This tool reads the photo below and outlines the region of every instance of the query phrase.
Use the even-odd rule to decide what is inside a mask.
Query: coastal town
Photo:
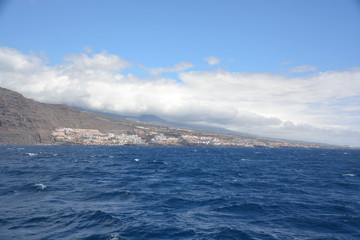
[[[115,130],[106,132],[102,132],[97,129],[80,129],[63,127],[55,129],[51,135],[55,143],[59,145],[97,145],[120,146],[124,145],[163,146],[222,146],[245,147],[291,147],[314,148],[319,147],[318,145],[309,143],[299,143],[276,140],[268,140],[261,138],[239,136],[211,133],[205,135],[195,131],[187,129],[176,129],[167,127],[160,132],[159,129],[151,129],[141,126],[135,126],[134,131],[122,130]]]

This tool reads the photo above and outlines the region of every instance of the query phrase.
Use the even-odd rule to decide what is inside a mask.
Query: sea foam
[[[34,186],[41,190],[43,190],[47,187],[43,184],[41,183],[37,183],[39,184],[35,184]]]

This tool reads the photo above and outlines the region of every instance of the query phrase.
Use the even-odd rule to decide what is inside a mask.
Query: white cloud
[[[9,72],[18,71],[22,71],[31,70],[37,67],[41,67],[43,62],[41,58],[33,54],[27,55],[25,55],[15,49],[5,47],[1,47],[0,50],[0,70],[3,71],[11,71]]]
[[[161,68],[155,68],[149,69],[150,73],[153,75],[158,75],[162,73],[169,72],[177,72],[184,71],[190,68],[192,68],[195,66],[192,63],[188,62],[181,62],[177,64],[176,63],[173,67]]]
[[[317,71],[318,67],[309,65],[300,65],[302,66],[297,66],[289,69],[289,72],[292,73],[298,73],[313,72]]]
[[[355,69],[339,72],[324,72],[290,78],[284,75],[261,73],[247,73],[220,71],[185,71],[193,66],[189,63],[181,63],[169,68],[158,68],[157,73],[169,71],[183,71],[179,75],[182,83],[156,75],[149,78],[143,78],[130,74],[125,75],[120,71],[132,65],[118,56],[104,52],[91,55],[73,55],[65,57],[65,63],[54,66],[47,66],[42,58],[33,54],[24,54],[14,49],[0,47],[0,86],[20,92],[26,96],[43,102],[62,103],[85,108],[122,114],[154,114],[168,120],[209,125],[257,135],[342,144],[360,145],[360,122],[359,111],[360,87],[360,69]]]
[[[100,70],[119,71],[131,66],[133,65],[129,62],[118,56],[109,54],[108,53],[104,51],[104,52],[90,56],[86,54],[77,55],[75,54],[66,56],[64,59],[66,61],[72,66],[78,69],[83,70]]]
[[[210,56],[203,59],[210,65],[210,66],[218,64],[221,62],[221,59],[218,58],[213,56]]]

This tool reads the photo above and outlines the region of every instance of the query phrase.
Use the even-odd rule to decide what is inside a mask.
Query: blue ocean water
[[[175,147],[125,147],[59,146],[0,146],[0,239],[85,239],[89,240],[144,239],[345,239],[360,239],[360,150],[237,148]]]

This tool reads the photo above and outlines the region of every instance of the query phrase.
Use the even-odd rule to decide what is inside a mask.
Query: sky
[[[360,146],[360,1],[356,0],[178,0],[113,0],[96,1],[87,0],[0,0],[0,86],[19,92],[25,96],[46,103],[60,103],[89,110],[135,116],[143,114],[152,114],[169,121],[225,128],[234,131],[261,136],[344,145]]]

